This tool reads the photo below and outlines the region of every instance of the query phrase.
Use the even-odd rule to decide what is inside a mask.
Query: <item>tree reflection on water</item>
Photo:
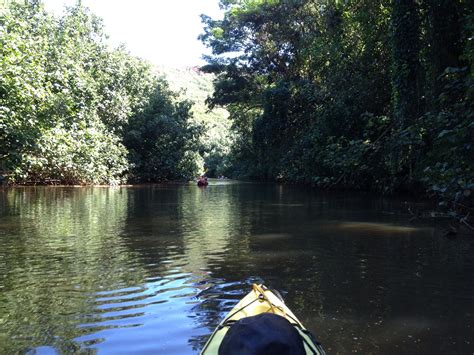
[[[24,352],[30,349],[55,349],[62,352],[103,351],[185,353],[196,353],[222,318],[250,289],[252,282],[263,283],[281,291],[288,305],[300,319],[323,343],[329,352],[345,353],[355,350],[365,353],[424,353],[441,349],[457,352],[467,349],[473,317],[470,300],[474,287],[471,276],[474,266],[472,255],[473,241],[461,239],[454,242],[442,237],[435,226],[408,224],[401,201],[356,195],[322,194],[294,187],[260,184],[233,184],[210,185],[207,189],[199,189],[193,185],[114,188],[15,188],[0,192],[0,353]]]

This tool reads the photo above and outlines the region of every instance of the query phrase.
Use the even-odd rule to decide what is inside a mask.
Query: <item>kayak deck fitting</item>
[[[303,343],[306,354],[326,355],[320,344],[316,341],[308,330],[303,325],[286,305],[281,297],[277,292],[269,289],[262,285],[253,284],[252,291],[243,298],[237,304],[217,327],[212,334],[202,350],[201,355],[219,354],[219,348],[223,342],[226,335],[234,324],[242,319],[255,316],[266,313],[270,313],[275,314],[284,318],[296,329]]]

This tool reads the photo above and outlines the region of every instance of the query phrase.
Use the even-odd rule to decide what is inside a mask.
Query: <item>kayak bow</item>
[[[280,316],[286,319],[297,331],[303,343],[306,354],[326,355],[324,351],[320,345],[286,305],[280,295],[275,291],[269,289],[262,285],[253,284],[252,291],[248,294],[234,307],[217,327],[208,340],[200,354],[203,355],[219,354],[219,348],[230,328],[237,322],[242,319],[259,315],[265,313],[272,313]]]

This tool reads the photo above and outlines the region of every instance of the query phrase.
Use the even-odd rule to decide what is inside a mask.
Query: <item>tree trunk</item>
[[[393,0],[392,17],[392,86],[394,109],[394,115],[398,123],[398,128],[402,129],[414,122],[420,113],[420,77],[421,67],[419,58],[420,48],[420,26],[419,9],[415,0]]]

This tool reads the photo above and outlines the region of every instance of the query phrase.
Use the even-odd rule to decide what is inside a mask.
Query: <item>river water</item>
[[[363,195],[323,193],[299,187],[214,181],[206,189],[191,185],[106,188],[40,187],[14,188],[0,191],[0,353],[124,353],[194,354],[199,351],[218,322],[250,289],[252,283],[262,283],[280,291],[291,309],[322,343],[328,354],[474,354],[474,238],[462,235],[453,240],[443,236],[441,228],[428,221],[410,223],[406,201]],[[411,209],[421,207],[410,203]]]

